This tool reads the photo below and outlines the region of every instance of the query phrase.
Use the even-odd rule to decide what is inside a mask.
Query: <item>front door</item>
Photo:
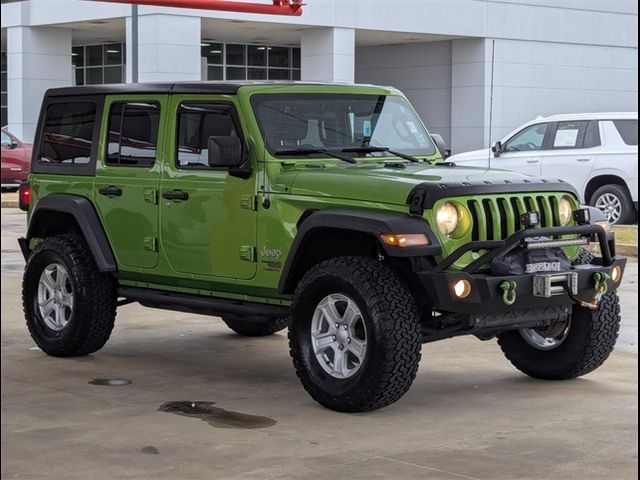
[[[104,147],[98,156],[97,167],[94,185],[94,201],[119,265],[124,268],[131,267],[150,269],[156,266],[158,259],[158,192],[161,174],[163,139],[158,133],[165,117],[168,95],[151,96],[143,95],[134,97],[106,97],[100,144]]]
[[[491,167],[496,168],[516,171],[527,175],[539,177],[541,173],[542,152],[549,129],[549,123],[541,123],[528,126],[514,135],[509,139],[505,141],[502,154],[498,157],[491,159]]]
[[[248,279],[254,276],[256,269],[256,229],[257,215],[255,170],[248,179],[238,178],[229,174],[228,168],[212,167],[208,161],[208,139],[212,136],[239,136],[242,140],[243,132],[234,98],[222,96],[207,96],[195,101],[191,98],[174,95],[171,100],[171,109],[175,114],[166,134],[169,141],[167,160],[161,184],[160,212],[161,230],[161,245],[171,267],[178,272],[213,277]]]

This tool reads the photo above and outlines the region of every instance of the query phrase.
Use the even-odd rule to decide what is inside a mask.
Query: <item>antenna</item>
[[[492,130],[493,108],[494,77],[495,55],[495,39],[493,39],[492,42],[491,67],[490,90],[490,100],[489,123],[489,137],[488,160],[488,169],[492,168],[491,167],[492,147]]]

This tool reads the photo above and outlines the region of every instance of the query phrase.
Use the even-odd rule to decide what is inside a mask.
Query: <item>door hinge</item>
[[[153,252],[157,252],[158,250],[158,245],[157,238],[155,237],[144,237],[143,241],[145,250]]]
[[[240,249],[240,258],[243,260],[251,262],[255,262],[256,260],[256,250],[255,246],[241,246]]]
[[[254,211],[258,209],[257,208],[258,199],[256,195],[242,195],[241,198],[240,202],[241,208],[250,210]]]
[[[144,201],[151,204],[156,205],[158,204],[158,190],[156,189],[144,189],[143,193],[144,197]]]

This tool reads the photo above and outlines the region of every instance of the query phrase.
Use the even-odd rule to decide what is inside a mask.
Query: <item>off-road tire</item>
[[[86,243],[79,234],[64,234],[46,238],[39,243],[29,257],[23,277],[22,292],[23,308],[28,329],[33,339],[41,350],[49,355],[59,357],[67,357],[88,355],[100,349],[108,340],[114,325],[117,303],[116,282],[110,274],[99,272]],[[42,271],[52,263],[61,263],[67,271],[74,291],[73,309],[68,324],[60,331],[51,330],[43,321],[36,305],[38,285]]]
[[[292,309],[292,318],[289,330],[290,352],[297,375],[306,391],[320,404],[330,409],[343,412],[358,412],[374,410],[388,405],[400,399],[409,389],[416,375],[421,355],[422,339],[418,311],[411,293],[400,277],[389,267],[375,259],[364,257],[340,257],[321,262],[307,272],[296,289]],[[313,351],[310,332],[313,312],[321,299],[332,293],[342,293],[355,301],[362,314],[367,330],[367,351],[365,359],[359,369],[351,378],[339,379],[328,374],[320,365]]]
[[[614,184],[605,185],[597,189],[590,198],[589,204],[595,207],[598,198],[605,194],[613,195],[618,198],[621,206],[621,212],[619,218],[615,224],[622,225],[626,225],[633,224],[637,218],[637,214],[631,198],[626,188],[622,186]]]
[[[282,330],[288,326],[288,317],[280,318],[274,318],[267,321],[260,321],[254,322],[249,319],[240,318],[225,316],[222,319],[229,328],[239,335],[250,337],[255,337],[268,336]]]
[[[615,291],[611,291],[602,297],[599,307],[594,311],[577,305],[573,306],[570,329],[566,338],[559,346],[551,350],[538,350],[528,344],[522,337],[519,331],[509,331],[498,336],[498,342],[505,356],[517,369],[534,378],[550,380],[562,380],[574,378],[590,373],[602,365],[613,350],[617,339],[621,319],[620,314],[619,299]],[[582,249],[573,264],[590,264],[594,255]]]

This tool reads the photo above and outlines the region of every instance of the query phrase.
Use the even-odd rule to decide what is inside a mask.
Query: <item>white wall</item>
[[[501,138],[519,125],[540,115],[611,111],[637,111],[638,94],[637,83],[637,49],[633,48],[495,39],[495,52],[492,39],[463,39],[452,41],[452,151],[456,153],[484,147]],[[491,85],[492,53],[494,57],[493,90],[493,111],[491,111]]]
[[[637,49],[589,45],[578,45],[508,40],[497,40],[495,47],[493,138],[499,138],[522,123],[538,116],[560,113],[572,113],[614,111],[638,111],[638,64]]]
[[[396,87],[405,93],[430,131],[442,135],[448,145],[451,139],[451,40],[426,43],[364,47],[356,48],[355,79],[356,83],[370,83]]]

